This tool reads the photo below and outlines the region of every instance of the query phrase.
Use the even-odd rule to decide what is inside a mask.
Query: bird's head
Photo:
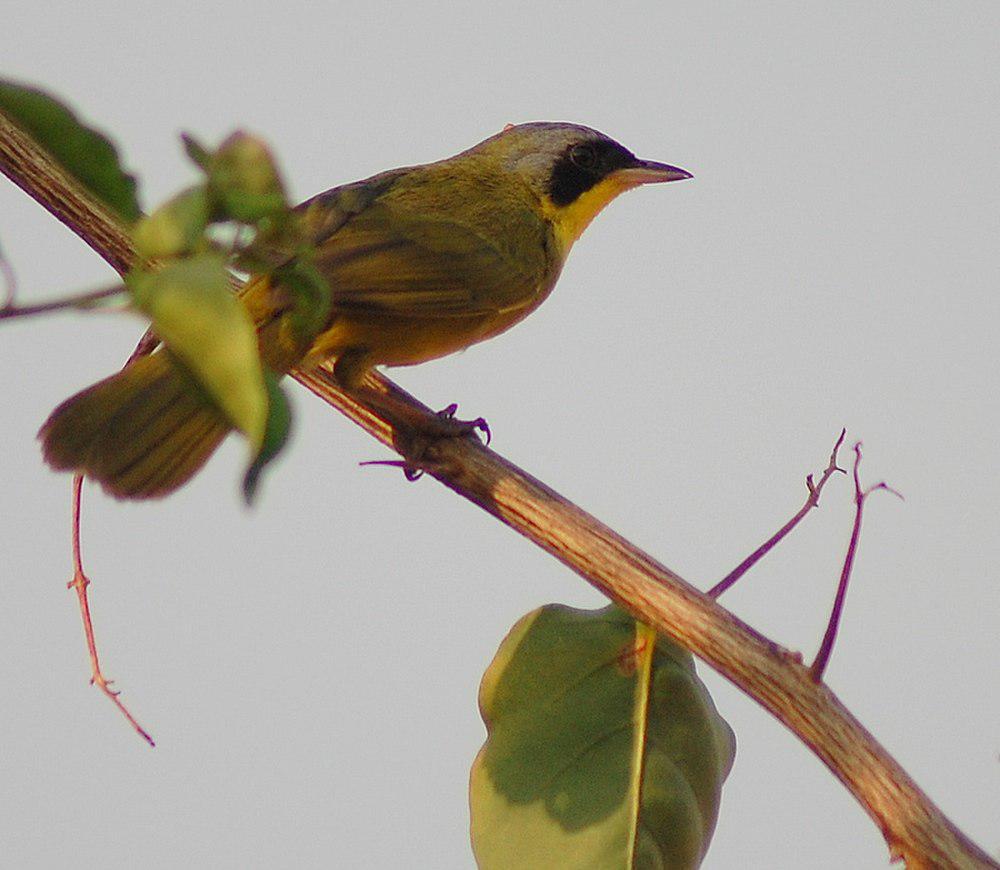
[[[536,194],[547,219],[552,222],[559,244],[567,250],[605,205],[622,192],[644,184],[681,180],[692,177],[689,172],[667,164],[640,159],[616,141],[594,129],[570,123],[535,122],[508,126],[502,131],[466,152],[479,154],[499,161],[505,170],[517,174]]]

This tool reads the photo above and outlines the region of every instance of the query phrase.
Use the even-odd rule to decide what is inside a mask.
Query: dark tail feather
[[[131,362],[124,370],[74,395],[54,410],[39,432],[45,459],[54,469],[80,472],[101,483],[104,489],[117,498],[139,499],[161,497],[178,488],[201,468],[231,428],[222,413],[214,407],[166,351],[161,351]]]

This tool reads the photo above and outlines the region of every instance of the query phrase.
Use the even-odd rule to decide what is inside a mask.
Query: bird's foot
[[[423,475],[422,463],[432,446],[443,439],[458,438],[474,438],[478,440],[482,434],[486,445],[490,443],[492,433],[486,420],[482,416],[469,421],[455,418],[458,405],[453,403],[429,417],[425,416],[415,417],[397,424],[394,445],[396,449],[404,458],[400,460],[383,460],[363,462],[362,465],[377,465],[400,468],[408,481],[415,481]]]
[[[474,436],[478,438],[480,433],[484,436],[484,444],[490,445],[492,434],[488,423],[482,416],[471,420],[463,420],[455,418],[458,406],[455,402],[435,413],[435,418],[443,428],[435,434],[439,437],[457,437]],[[432,423],[431,428],[436,428]]]

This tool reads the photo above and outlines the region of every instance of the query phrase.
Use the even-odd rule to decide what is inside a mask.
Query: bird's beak
[[[680,168],[670,165],[653,161],[637,160],[633,165],[620,169],[615,172],[627,186],[632,187],[644,184],[675,181],[693,178],[692,174]]]

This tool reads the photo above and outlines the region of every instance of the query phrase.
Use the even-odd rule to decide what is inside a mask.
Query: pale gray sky
[[[49,87],[117,138],[150,206],[192,180],[176,138],[183,128],[211,141],[242,125],[271,140],[298,199],[382,169],[447,156],[518,120],[571,120],[601,128],[643,156],[689,168],[694,181],[629,193],[598,219],[577,246],[550,301],[515,331],[450,359],[393,374],[427,403],[489,418],[496,448],[706,589],[800,505],[805,472],[821,469],[840,426],[866,441],[865,479],[887,478],[908,500],[872,500],[829,684],[956,822],[992,854],[1000,851],[1000,699],[997,688],[1000,477],[996,459],[1000,99],[997,3],[825,4],[384,4],[20,4],[4,13],[0,72]],[[0,683],[7,691],[0,723],[3,860],[17,867],[469,867],[467,771],[484,735],[475,702],[479,678],[507,629],[525,612],[549,601],[597,607],[601,599],[573,574],[434,482],[356,465],[385,451],[297,387],[295,439],[249,513],[238,498],[243,446],[231,441],[192,485],[160,504],[117,504],[92,491],[85,499],[85,553],[105,665],[160,745],[149,751],[88,684],[83,642],[69,580],[69,480],[44,469],[33,435],[55,403],[120,365],[142,328],[128,316],[65,314],[1,327],[0,364],[5,386],[0,472]],[[787,731],[704,666],[702,672],[740,744],[706,868],[881,868],[888,860],[881,837],[856,803]],[[836,479],[819,512],[723,602],[752,626],[811,657],[821,635],[851,523],[851,489]],[[27,300],[106,284],[110,270],[11,185],[0,184],[0,238]]]

